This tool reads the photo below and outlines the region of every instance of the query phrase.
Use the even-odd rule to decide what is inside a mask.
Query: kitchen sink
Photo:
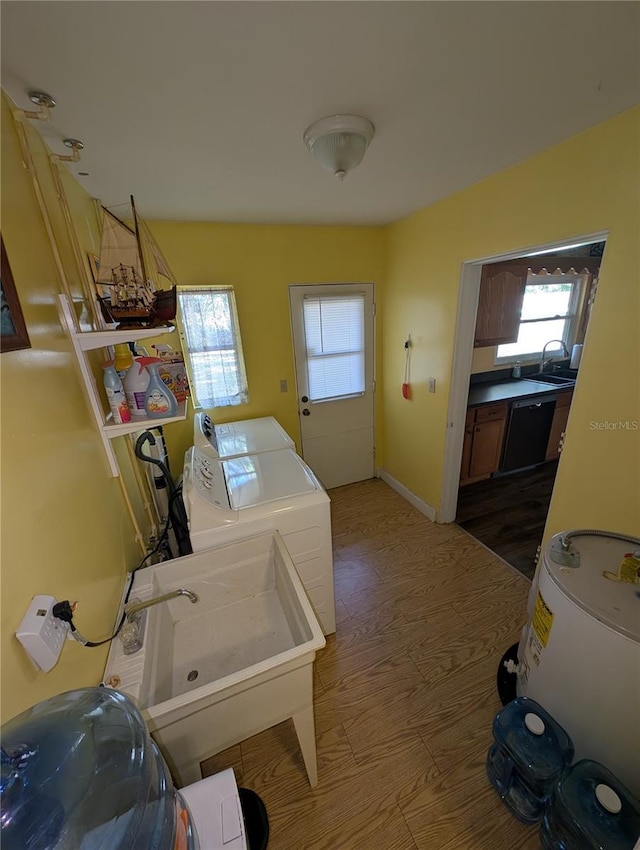
[[[526,376],[527,380],[558,386],[574,387],[575,383],[575,378],[559,376],[554,374],[537,374],[530,376]]]
[[[555,376],[566,378],[576,379],[578,371],[577,369],[561,368],[557,369],[554,367],[551,373],[554,377]]]

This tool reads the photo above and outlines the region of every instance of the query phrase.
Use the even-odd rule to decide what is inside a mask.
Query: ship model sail
[[[133,197],[131,197],[132,214],[134,226],[130,227],[103,207],[101,244],[96,283],[99,293],[98,297],[105,321],[118,324],[118,328],[151,327],[169,323],[176,315],[176,283],[167,263],[144,221],[137,213]],[[162,287],[160,278],[164,278],[172,287],[168,289]]]

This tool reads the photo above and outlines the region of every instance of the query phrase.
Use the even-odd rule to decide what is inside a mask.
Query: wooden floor
[[[542,539],[557,470],[557,462],[549,462],[535,468],[502,477],[494,478],[461,487],[459,493],[456,520],[461,527],[529,578],[534,575],[537,549]]]
[[[257,791],[266,804],[271,824],[270,850],[508,850],[539,850],[537,828],[521,825],[506,810],[487,781],[484,767],[494,713],[501,708],[494,683],[501,654],[517,639],[524,620],[529,581],[454,525],[435,526],[379,479],[331,490],[338,631],[315,661],[315,706],[319,785],[310,790],[291,721],[285,722],[202,763],[204,776],[232,766],[239,784]]]

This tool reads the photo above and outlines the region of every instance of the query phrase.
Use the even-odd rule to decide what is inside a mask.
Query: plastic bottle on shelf
[[[517,379],[521,378],[521,366],[520,361],[516,361],[516,362],[512,370],[512,378]]]
[[[145,394],[149,383],[150,377],[149,373],[145,367],[145,361],[149,358],[139,357],[135,357],[133,364],[128,370],[123,382],[126,398],[133,418],[147,417],[145,407]]]
[[[133,364],[133,356],[127,343],[122,343],[114,345],[115,358],[114,365],[116,371],[121,379],[123,380],[128,370]]]
[[[131,422],[131,413],[128,406],[124,389],[120,378],[114,366],[114,361],[107,361],[103,363],[104,377],[104,385],[115,425]]]
[[[159,418],[176,416],[178,408],[178,403],[175,396],[159,376],[158,367],[162,362],[160,358],[142,358],[150,376],[148,385],[145,394],[144,403],[146,414],[151,418]]]

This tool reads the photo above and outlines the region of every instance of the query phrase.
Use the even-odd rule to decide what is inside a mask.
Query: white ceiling
[[[26,92],[35,88],[47,91],[58,101],[50,125],[34,122],[56,152],[67,153],[60,140],[73,136],[85,142],[81,164],[70,166],[91,194],[108,206],[124,203],[132,192],[146,218],[246,222],[387,224],[629,108],[640,100],[640,5],[636,2],[336,2],[187,2],[118,2],[114,0],[23,2],[2,2],[2,85],[18,105],[31,109]],[[361,165],[341,184],[314,161],[301,140],[304,129],[315,119],[338,112],[356,112],[373,120],[377,133]]]

